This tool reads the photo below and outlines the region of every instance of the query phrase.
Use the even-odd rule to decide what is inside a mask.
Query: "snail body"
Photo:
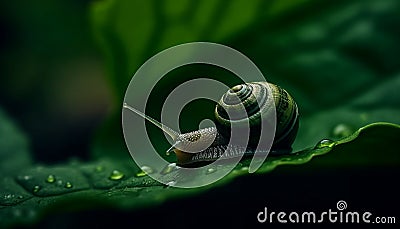
[[[291,146],[295,139],[299,127],[298,110],[297,105],[291,96],[285,90],[278,86],[267,82],[254,82],[234,86],[222,96],[215,109],[215,121],[216,127],[203,128],[199,130],[181,134],[171,129],[131,107],[125,104],[124,107],[132,111],[156,125],[166,133],[173,139],[174,143],[168,151],[173,150],[177,157],[177,164],[187,167],[210,163],[218,159],[228,159],[244,155],[254,155],[256,151],[270,151],[270,155],[285,154],[292,152]],[[260,139],[260,122],[266,123],[267,128],[271,127],[272,132],[275,126],[271,124],[272,111],[276,116],[276,123],[275,136],[271,147],[258,147],[260,142],[264,139]],[[231,133],[232,128],[236,128],[235,130],[241,132],[241,127],[245,132],[250,126],[250,134],[248,144],[245,146],[230,143]],[[271,93],[267,92],[271,89]]]

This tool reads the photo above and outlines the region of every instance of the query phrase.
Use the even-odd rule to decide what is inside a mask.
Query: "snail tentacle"
[[[178,138],[180,134],[176,131],[158,121],[150,117],[134,108],[130,106],[126,103],[125,104],[124,102],[123,107],[129,110],[143,118],[147,120],[156,126],[160,129],[165,133],[169,135],[174,141]]]

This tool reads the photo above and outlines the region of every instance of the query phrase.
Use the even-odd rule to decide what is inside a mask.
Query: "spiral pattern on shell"
[[[291,150],[291,146],[296,136],[298,129],[298,109],[297,105],[291,96],[283,89],[276,85],[265,82],[254,82],[234,86],[229,91],[224,94],[217,105],[215,110],[216,126],[218,130],[225,138],[230,138],[231,128],[239,128],[240,131],[241,126],[248,122],[250,126],[250,131],[249,148],[256,147],[259,142],[260,128],[260,121],[266,122],[267,127],[274,131],[271,118],[271,113],[276,111],[276,129],[274,141],[272,146],[272,150]],[[267,93],[270,88],[271,93]]]

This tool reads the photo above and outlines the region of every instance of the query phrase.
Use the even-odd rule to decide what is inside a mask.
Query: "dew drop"
[[[206,171],[207,176],[209,174],[211,174],[217,171],[217,169],[215,168],[208,168]]]
[[[163,168],[164,169],[160,172],[163,176],[164,175],[171,173],[173,171],[178,169],[179,167],[175,164],[177,163],[172,163],[170,164],[169,164]]]
[[[41,187],[39,185],[35,185],[33,189],[33,192],[36,193],[39,191],[40,191]]]
[[[47,179],[46,177],[46,182],[49,183],[54,183],[55,181],[56,180],[54,175],[48,175]]]
[[[72,183],[68,182],[66,182],[64,187],[70,189],[68,188],[72,188],[73,187]]]
[[[113,170],[109,178],[112,180],[119,180],[123,178],[124,176],[125,175],[121,172],[117,170]]]
[[[151,167],[147,166],[143,166],[141,167],[141,171],[140,171],[135,175],[138,177],[142,177],[147,175],[150,174],[154,173],[154,171]]]
[[[178,182],[174,181],[168,181],[170,182],[166,183],[166,186],[171,187],[169,186],[173,186]]]
[[[328,139],[324,139],[322,140],[316,144],[316,147],[315,145],[314,149],[318,149],[328,147],[332,147],[336,144],[335,141]]]
[[[348,136],[352,134],[353,132],[352,128],[349,126],[345,124],[339,124],[335,126],[332,131],[332,136],[336,138],[343,138]]]
[[[25,196],[20,195],[16,198],[21,199],[25,198],[23,197]]]
[[[142,171],[139,171],[136,175],[136,177],[143,177],[147,175],[147,173],[141,170]]]

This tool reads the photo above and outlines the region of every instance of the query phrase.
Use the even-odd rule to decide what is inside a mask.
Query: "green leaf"
[[[13,122],[0,107],[0,174],[7,176],[12,175],[19,171],[21,169],[31,165],[31,160],[29,152],[28,141],[25,135]]]
[[[279,157],[269,157],[254,177],[260,182],[264,182],[265,174],[277,167],[282,167],[281,171],[295,171],[293,165],[308,163],[300,168],[305,170],[323,168],[373,168],[377,166],[398,168],[400,162],[397,144],[400,127],[400,95],[398,91],[400,84],[399,35],[398,31],[400,2],[394,0],[374,1],[337,1],[330,3],[313,0],[293,1],[252,1],[236,0],[227,2],[219,1],[182,1],[178,2],[155,1],[103,0],[93,3],[90,14],[94,33],[104,53],[108,71],[109,81],[114,91],[115,110],[98,134],[93,145],[94,160],[89,162],[75,162],[47,166],[31,165],[25,140],[13,131],[0,132],[1,139],[6,139],[0,149],[2,178],[0,182],[0,226],[34,222],[59,212],[98,209],[136,209],[157,206],[166,201],[204,194],[222,186],[230,188],[234,179],[251,177],[247,173],[248,160],[244,160],[226,177],[214,184],[196,189],[179,189],[167,187],[144,175],[131,159],[124,142],[121,129],[120,110],[124,93],[129,81],[139,66],[156,53],[177,44],[196,41],[207,41],[220,43],[233,47],[248,56],[257,65],[270,81],[283,87],[295,98],[300,110],[300,127],[293,154]],[[186,74],[188,78],[200,75],[213,75],[217,70],[194,67],[173,72],[165,82],[160,82],[160,89],[169,88],[176,86],[176,78]],[[192,112],[189,119],[184,122],[184,127],[198,119],[201,112]],[[154,141],[160,149],[168,147],[157,134]],[[0,113],[0,127],[8,125],[9,120]],[[233,83],[232,76],[218,72],[223,80]],[[148,110],[157,115],[160,108],[156,102]],[[177,178],[178,169],[168,174],[168,178]],[[195,176],[202,177],[213,171],[205,171]],[[165,97],[164,90],[158,90],[159,98]],[[319,158],[309,162],[315,155]]]
[[[133,162],[102,160],[88,163],[72,162],[66,165],[50,166],[35,166],[24,170],[14,177],[7,177],[2,180],[0,202],[0,217],[2,224],[9,225],[15,223],[32,223],[43,217],[50,216],[56,212],[74,211],[88,209],[110,208],[125,209],[135,209],[158,205],[168,200],[179,198],[185,198],[211,190],[223,185],[229,186],[232,180],[242,176],[248,176],[249,159],[243,161],[228,175],[214,184],[194,189],[184,189],[168,187],[143,174],[132,166]],[[316,156],[322,156],[313,163],[318,166],[356,166],[360,165],[379,166],[400,166],[400,157],[395,146],[382,152],[382,145],[389,145],[395,142],[400,133],[400,125],[385,123],[375,123],[364,127],[358,130],[351,135],[338,141],[325,141],[321,143],[317,143],[315,147],[284,156],[274,157],[270,156],[257,173],[262,174],[268,173],[278,166],[287,165],[300,165],[306,163]],[[193,174],[193,179],[201,179],[213,171],[204,171],[198,174]],[[177,179],[179,172],[179,168],[165,175]],[[223,164],[214,169],[221,170],[225,169]],[[352,160],[347,160],[352,153]],[[119,176],[113,176],[117,171]],[[68,209],[64,208],[68,202]]]
[[[261,69],[267,80],[283,87],[294,97],[299,106],[301,118],[299,136],[293,146],[296,151],[309,147],[315,142],[323,138],[337,138],[334,133],[335,129],[344,127],[348,129],[348,134],[369,123],[382,121],[396,123],[400,123],[399,108],[400,94],[395,92],[400,85],[400,59],[396,57],[400,51],[400,47],[396,41],[400,39],[397,29],[400,19],[397,13],[400,7],[399,2],[394,0],[376,1],[338,1],[331,3],[316,1],[243,1],[237,0],[228,2],[204,1],[194,2],[182,1],[178,4],[171,4],[167,1],[101,1],[93,4],[91,15],[94,31],[104,52],[108,65],[110,81],[115,91],[115,103],[120,104],[129,81],[140,65],[153,55],[162,50],[181,43],[199,41],[207,41],[221,43],[233,47],[246,55]],[[92,150],[95,157],[128,157],[120,127],[120,106],[116,105],[114,113],[105,124],[94,141]],[[158,117],[162,104],[156,102],[168,96],[168,90],[179,85],[176,81],[183,78],[187,80],[202,75],[213,77],[215,70],[194,68],[175,72],[154,92],[158,96],[156,101],[148,101],[149,111]],[[182,117],[182,132],[188,131],[198,124],[194,121],[212,117],[213,107],[197,107],[193,104],[189,118]],[[160,151],[169,148],[161,134],[153,136]],[[221,75],[227,84],[235,82],[231,75]],[[194,112],[200,109],[206,112]]]

